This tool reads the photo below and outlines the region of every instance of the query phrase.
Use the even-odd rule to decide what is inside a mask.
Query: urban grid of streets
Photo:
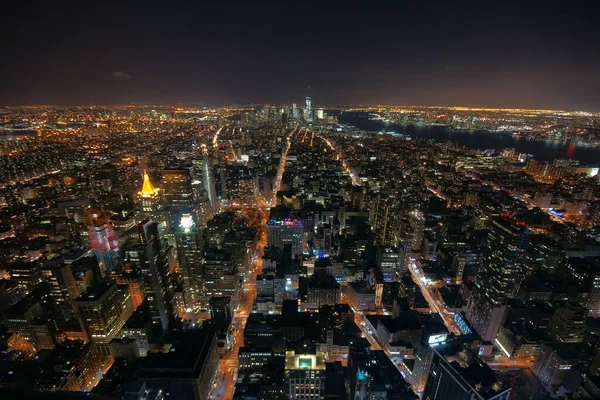
[[[235,309],[230,330],[230,340],[231,346],[221,357],[218,371],[213,382],[213,390],[210,397],[216,399],[233,399],[239,365],[238,354],[239,350],[243,345],[243,337],[247,319],[252,310],[253,304],[256,297],[256,278],[262,271],[262,259],[266,242],[266,233],[265,226],[268,220],[270,208],[277,203],[277,194],[280,188],[287,161],[287,155],[291,146],[292,137],[299,130],[296,126],[287,137],[286,144],[277,171],[274,188],[270,199],[266,199],[260,193],[255,192],[256,200],[259,207],[260,223],[258,231],[258,246],[251,262],[251,275],[244,280],[242,297],[240,303]],[[222,128],[220,128],[213,139],[213,146],[218,146],[218,136]]]
[[[327,145],[336,155],[336,161],[341,162],[344,170],[354,185],[360,185],[360,179],[347,163],[341,152],[332,141],[313,131],[296,126],[288,135],[277,172],[271,199],[266,199],[256,190],[255,194],[260,220],[260,225],[257,232],[258,238],[258,246],[251,262],[251,275],[244,278],[243,291],[240,303],[235,309],[229,333],[229,346],[221,357],[218,371],[214,378],[210,398],[217,400],[233,399],[239,366],[238,351],[243,345],[244,331],[248,317],[251,312],[256,296],[256,278],[262,271],[262,259],[266,242],[266,231],[264,227],[269,217],[270,208],[277,204],[277,194],[281,188],[281,183],[287,160],[287,155],[292,145],[292,139],[295,134],[302,135],[302,143],[310,133],[311,148],[315,137],[324,141]],[[439,314],[450,333],[459,335],[463,333],[454,318],[454,313],[450,311],[437,291],[443,284],[429,282],[415,261],[411,259],[407,268],[432,311]],[[355,315],[355,322],[373,350],[383,350],[407,381],[407,373],[401,357],[393,355],[384,347],[380,345],[366,318],[367,313],[357,310],[352,307]],[[517,361],[502,357],[497,357],[488,362],[489,366],[496,369],[509,368],[531,368],[532,363],[527,361]],[[220,127],[216,132],[213,138],[212,145],[217,149],[219,135],[224,127]],[[341,302],[348,304],[347,297],[343,296]],[[416,393],[423,389],[413,387]]]

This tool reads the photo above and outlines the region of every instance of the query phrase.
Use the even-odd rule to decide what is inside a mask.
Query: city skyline
[[[168,2],[130,0],[33,2],[5,6],[0,30],[4,55],[0,68],[0,399],[172,400],[600,400],[600,97],[598,4],[580,1],[446,0],[324,3],[318,2]]]
[[[4,267],[0,284],[0,329],[8,357],[0,362],[0,393],[14,394],[11,384],[28,393],[86,391],[118,400],[132,395],[135,399],[243,400],[259,397],[275,400],[397,396],[408,399],[448,400],[436,387],[451,387],[459,399],[507,400],[520,395],[542,400],[557,390],[590,397],[600,386],[600,348],[596,326],[600,320],[600,265],[599,116],[587,112],[449,107],[324,107],[317,97],[305,96],[300,102],[283,105],[211,107],[154,106],[16,107],[0,111],[0,249]],[[62,358],[70,357],[73,367],[60,369]],[[581,378],[573,387],[569,382],[572,376]]]

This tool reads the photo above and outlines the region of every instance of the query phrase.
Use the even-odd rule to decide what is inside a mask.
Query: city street
[[[262,271],[262,260],[266,243],[266,233],[265,226],[268,220],[270,208],[277,204],[277,193],[281,187],[281,183],[287,160],[287,155],[291,146],[292,136],[298,131],[295,127],[286,139],[286,143],[277,172],[273,193],[271,198],[267,200],[255,191],[256,200],[259,205],[259,213],[260,219],[257,233],[259,237],[257,251],[252,260],[251,277],[244,279],[242,300],[234,312],[233,319],[229,333],[231,338],[231,348],[221,356],[218,372],[213,383],[214,390],[211,394],[213,399],[225,400],[233,398],[239,365],[238,356],[239,349],[243,346],[243,339],[245,326],[252,309],[256,296],[256,278]],[[217,139],[219,134],[215,134],[213,144]]]
[[[431,292],[432,287],[428,283],[421,270],[416,264],[415,260],[410,259],[408,265],[408,269],[414,281],[419,287],[422,294],[432,311],[438,313],[449,331],[457,335],[461,335],[463,333],[451,314],[447,311],[447,306],[438,299],[435,299]]]

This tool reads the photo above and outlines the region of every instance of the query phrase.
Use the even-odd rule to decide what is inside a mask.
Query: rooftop
[[[375,292],[372,289],[366,281],[356,281],[354,282],[350,282],[349,285],[356,293],[363,294],[370,294]]]
[[[91,287],[84,293],[75,299],[76,302],[90,302],[99,300],[102,297],[115,285],[113,282],[101,282],[97,283]]]
[[[315,274],[310,277],[308,285],[309,285],[309,292],[311,288],[330,289],[339,289],[340,285],[335,279],[332,275],[317,275]]]
[[[140,196],[145,197],[145,198],[152,197],[158,193],[159,189],[154,187],[150,181],[148,174],[144,171],[144,177],[143,183],[142,190],[139,192]]]
[[[200,374],[208,356],[215,337],[214,332],[206,328],[201,330],[191,331],[171,332],[166,341],[172,345],[167,353],[149,353],[148,356],[140,360],[138,368],[134,375],[139,379],[197,378]]]
[[[489,366],[464,346],[457,341],[450,341],[431,348],[435,353],[444,359],[459,376],[464,381],[480,395],[484,398],[490,398],[510,388]]]
[[[326,366],[325,359],[325,353],[321,352],[316,352],[316,354],[297,354],[293,350],[289,351],[286,351],[285,360],[285,370],[325,370]]]

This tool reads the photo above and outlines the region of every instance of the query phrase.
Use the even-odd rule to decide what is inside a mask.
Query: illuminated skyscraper
[[[484,249],[484,267],[478,271],[478,284],[495,303],[499,303],[516,295],[523,276],[523,255],[528,243],[527,236],[527,229],[524,223],[504,216],[500,216],[490,219],[487,245]]]
[[[203,154],[203,171],[204,179],[203,179],[206,192],[208,196],[209,201],[212,207],[212,212],[213,214],[217,213],[218,209],[218,201],[216,193],[215,181],[212,166],[206,150]]]
[[[74,305],[75,311],[87,341],[91,341],[99,345],[103,354],[107,355],[110,353],[108,347],[109,342],[119,335],[121,329],[132,314],[133,310],[132,302],[128,288],[120,290],[114,282],[109,283],[104,282],[97,284],[74,300]]]
[[[201,145],[201,156],[193,158],[192,181],[194,202],[198,204],[199,210],[198,220],[202,225],[202,221],[208,221],[214,214],[218,212],[218,200],[216,192],[215,182],[213,169],[206,145]],[[209,209],[203,210],[207,207]]]
[[[239,204],[243,207],[252,207],[255,202],[255,181],[247,168],[244,168],[242,177],[238,183],[238,191]]]
[[[202,272],[200,277],[204,286],[205,294],[207,298],[225,296],[236,299],[234,298],[239,292],[240,281],[236,263],[233,254],[224,250],[209,249],[203,252],[202,268]]]
[[[325,353],[317,351],[316,353],[297,353],[292,350],[286,351],[285,360],[285,373],[287,398],[292,399],[321,399],[324,393],[325,385],[325,372],[326,368],[325,361]]]
[[[140,210],[143,217],[156,217],[159,206],[159,188],[155,188],[152,184],[148,175],[147,172],[144,172],[143,181],[143,185],[141,190],[138,194],[140,205]]]
[[[307,96],[306,98],[305,117],[306,121],[312,121],[312,110],[311,105],[312,107],[312,101],[310,96]]]
[[[60,306],[60,310],[68,317],[72,317],[73,308],[71,302],[72,299],[77,298],[80,294],[80,288],[74,279],[72,271],[69,265],[63,264],[54,265],[49,263],[43,266],[43,273],[46,280],[50,285],[50,294],[58,305]]]
[[[298,117],[298,111],[296,103],[293,103],[292,108],[292,117],[295,119],[299,118]]]
[[[267,246],[275,246],[283,249],[285,245],[291,245],[291,250],[293,255],[298,255],[303,253],[303,224],[298,220],[292,220],[288,218],[284,220],[276,220],[272,219],[267,222]]]
[[[168,266],[168,262],[159,236],[158,223],[151,220],[146,220],[137,226],[140,230],[142,246],[145,246],[146,253],[143,267],[144,277],[152,318],[154,324],[160,324],[163,331],[166,331],[170,322],[173,318],[172,295],[169,285]]]
[[[89,238],[89,243],[99,263],[100,270],[103,275],[107,274],[120,264],[119,249],[119,244],[118,237],[113,228],[105,211],[100,209],[89,208],[84,210],[84,216]]]
[[[166,217],[166,231],[165,238],[169,244],[175,245],[175,240],[174,235],[179,229],[180,222],[184,214],[192,216],[193,223],[197,224],[197,208],[194,202],[193,193],[192,176],[190,168],[170,168],[163,170],[161,193],[162,201],[165,208],[164,213]]]
[[[200,230],[196,227],[191,215],[185,214],[181,217],[179,225],[175,231],[175,235],[176,245],[179,263],[182,273],[184,294],[184,310],[178,310],[181,312],[191,313],[197,311],[201,308],[206,308],[207,301],[204,297],[204,287],[202,278],[203,258],[203,243]]]
[[[193,199],[191,186],[192,180],[190,172],[188,168],[171,168],[162,170],[162,196],[166,207],[189,207]]]
[[[388,282],[396,280],[397,276],[401,276],[405,269],[403,259],[403,253],[398,248],[389,246],[378,248],[377,259],[377,266],[382,270],[384,281]]]
[[[573,345],[568,343],[545,343],[542,347],[537,357],[531,370],[544,385],[559,387],[562,383],[571,368],[582,362],[577,353],[574,349]]]
[[[495,303],[490,297],[486,295],[484,291],[480,286],[476,285],[473,289],[468,300],[466,316],[472,326],[484,341],[495,342],[499,330],[509,308],[502,303]]]
[[[216,208],[216,191],[214,185],[214,179],[210,162],[205,145],[203,145],[203,154],[196,155],[192,160],[192,166],[191,170],[193,203],[196,214],[198,225],[202,227],[206,225],[207,221],[211,219],[215,212]]]
[[[507,216],[501,215],[490,220],[487,244],[484,248],[484,264],[479,268],[477,281],[468,301],[467,308],[467,318],[483,340],[493,342],[496,338],[498,331],[507,311],[506,300],[515,296],[521,283],[523,272],[522,259],[527,243],[527,230],[524,223],[513,220]]]
[[[583,342],[587,315],[588,313],[586,308],[574,302],[567,302],[565,305],[557,309],[548,324],[547,333],[553,342],[570,343],[579,343]]]
[[[423,396],[424,400],[449,399],[456,400],[469,399],[492,400],[508,400],[511,396],[511,389],[509,385],[467,348],[457,341],[450,341],[431,348],[433,352],[433,356]]]
[[[31,261],[29,262],[18,262],[13,264],[10,269],[11,279],[17,283],[24,291],[28,293],[34,290],[44,279],[39,261]]]

